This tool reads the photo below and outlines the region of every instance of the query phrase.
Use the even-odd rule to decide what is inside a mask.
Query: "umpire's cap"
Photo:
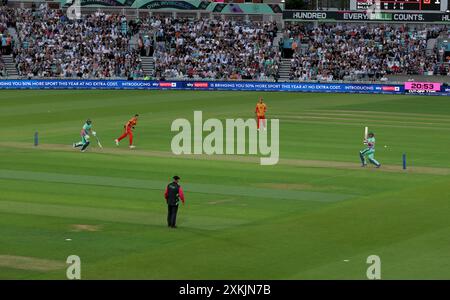
[[[179,180],[180,178],[180,177],[176,175],[174,176],[173,177],[174,180]]]

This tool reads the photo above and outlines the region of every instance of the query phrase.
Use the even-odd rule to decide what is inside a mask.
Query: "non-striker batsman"
[[[73,143],[73,148],[77,148],[81,147],[81,152],[85,152],[90,143],[89,138],[90,140],[90,138],[89,134],[96,135],[96,133],[92,128],[92,121],[89,119],[87,119],[81,130],[80,135],[82,140],[76,143]]]

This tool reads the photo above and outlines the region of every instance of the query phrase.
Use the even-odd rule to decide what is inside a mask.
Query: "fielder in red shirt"
[[[135,129],[136,124],[137,126],[137,122],[139,115],[137,114],[135,114],[124,126],[125,131],[120,137],[115,140],[116,145],[118,146],[120,141],[126,137],[127,135],[129,138],[129,147],[130,149],[134,149],[135,147],[133,144],[133,134],[132,130]]]

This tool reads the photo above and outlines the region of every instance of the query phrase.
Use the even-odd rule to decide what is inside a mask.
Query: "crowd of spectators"
[[[438,56],[436,51],[427,52],[427,40],[431,37],[437,37],[441,31],[448,30],[444,27],[430,26],[423,30],[412,29],[405,26],[376,25],[342,25],[322,24],[314,27],[306,24],[287,25],[284,32],[283,42],[290,41],[291,70],[290,75],[290,80],[319,80],[324,81],[339,80],[384,79],[390,74],[415,75],[434,74],[438,73]]]
[[[63,11],[49,9],[43,4],[34,9],[0,8],[0,34],[1,54],[12,54],[19,76],[31,78],[36,77],[89,78],[148,78],[148,74],[144,74],[141,57],[153,55],[155,63],[155,78],[177,78],[255,80],[278,80],[282,56],[291,58],[289,80],[319,81],[373,79],[384,80],[388,74],[414,75],[442,74],[442,65],[438,63],[441,55],[437,49],[427,49],[428,38],[437,38],[447,28],[442,26],[429,26],[425,29],[408,28],[407,26],[355,24],[286,24],[279,47],[273,43],[279,29],[276,22],[252,22],[206,19],[188,19],[156,16],[135,20],[127,20],[124,16],[97,12],[77,20],[70,20]],[[16,29],[17,37],[15,42],[8,30],[11,26]],[[0,58],[0,75],[5,74],[6,70],[4,63]]]
[[[6,65],[5,64],[2,55],[8,55],[12,53],[13,45],[14,47],[14,42],[11,35],[8,30],[9,27],[15,27],[15,14],[13,9],[3,6],[0,9],[0,77],[6,77],[7,75]]]
[[[6,67],[3,60],[1,56],[0,57],[0,77],[5,77],[7,76],[7,72]]]
[[[138,78],[145,77],[140,56],[155,56],[155,76],[159,78],[199,78],[222,79],[251,79],[256,80],[277,79],[280,60],[280,53],[273,43],[278,31],[277,23],[243,22],[204,19],[200,20],[184,19],[177,19],[169,17],[154,17],[128,22],[123,16],[106,14],[98,12],[78,20],[69,20],[63,11],[48,9],[45,4],[35,9],[16,9],[0,14],[0,30],[13,24],[17,33],[17,43],[12,51],[17,69],[20,77],[109,78],[117,77]],[[133,36],[139,32],[136,45],[131,45]]]
[[[166,78],[200,78],[223,79],[277,79],[280,60],[280,52],[273,43],[278,31],[277,23],[243,22],[206,19],[194,20],[187,19],[160,18],[156,17],[144,20],[141,24],[140,31],[139,47],[144,55],[148,55],[152,53],[155,58],[156,70],[156,76]]]
[[[13,54],[19,75],[29,77],[101,78],[112,78],[117,77],[138,78],[143,76],[139,54],[131,48],[129,44],[130,38],[125,17],[118,15],[110,15],[98,12],[78,20],[69,20],[61,10],[50,10],[43,5],[37,9],[16,9],[15,22],[18,38],[18,45],[14,46]]]
[[[15,25],[14,10],[10,8],[4,7],[0,7],[0,53],[9,55],[12,51],[13,47],[13,40],[11,35],[8,30],[9,27],[14,27]]]

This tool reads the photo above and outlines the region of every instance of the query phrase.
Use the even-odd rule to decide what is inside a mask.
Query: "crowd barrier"
[[[441,95],[450,96],[450,87],[436,83],[420,83],[414,84],[412,89],[410,83],[400,84],[384,84],[378,83],[374,84],[364,83],[330,83],[266,82],[232,81],[166,81],[144,80],[64,80],[37,79],[35,80],[0,80],[0,89],[34,89],[38,90],[55,89],[73,89],[84,90],[95,89],[118,90],[207,90],[234,91],[258,91],[301,92],[344,93],[402,94],[418,94]]]

